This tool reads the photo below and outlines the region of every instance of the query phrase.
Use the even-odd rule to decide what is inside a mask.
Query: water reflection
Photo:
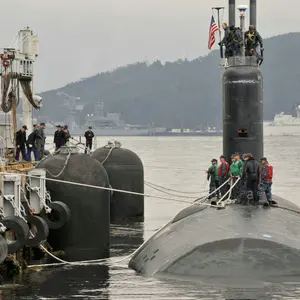
[[[144,233],[144,222],[137,222],[130,220],[115,220],[113,225],[111,223],[111,237],[110,241],[111,245],[111,256],[121,256],[128,255],[141,245],[144,241],[143,237]]]

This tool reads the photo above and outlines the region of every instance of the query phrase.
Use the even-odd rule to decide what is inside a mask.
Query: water
[[[17,279],[0,290],[0,300],[31,299],[156,299],[179,299],[183,300],[204,299],[300,299],[300,285],[296,282],[281,282],[275,286],[265,283],[234,281],[229,278],[221,278],[217,280],[205,281],[206,283],[179,280],[178,278],[148,278],[138,275],[133,271],[128,269],[124,262],[123,265],[111,267],[98,265],[75,267],[57,267],[26,271],[21,278]],[[205,181],[205,171],[209,165],[212,158],[217,158],[221,155],[222,143],[222,138],[217,137],[201,137],[181,138],[165,137],[158,138],[152,137],[128,137],[120,139],[124,147],[131,149],[141,157],[145,168],[145,180],[177,190],[197,192],[203,190],[203,185]],[[151,198],[145,198],[145,223],[125,223],[112,225],[112,256],[125,256],[129,254],[187,204],[183,203]],[[300,140],[296,137],[265,137],[265,154],[274,168],[275,175],[273,192],[300,205],[300,200],[298,196],[300,189],[300,180],[299,176],[300,162],[298,156],[300,152]],[[164,195],[159,192],[146,187],[145,192],[152,195]],[[98,140],[98,145],[103,145],[108,140],[106,138]]]

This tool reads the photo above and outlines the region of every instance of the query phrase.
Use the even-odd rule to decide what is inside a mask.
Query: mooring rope
[[[178,197],[189,199],[195,199],[195,196],[188,196],[180,195],[168,192],[169,191],[164,191],[164,190],[157,187],[153,186],[145,181],[144,180],[144,184],[149,187],[155,190],[168,195]],[[206,192],[208,191],[203,191]]]
[[[144,180],[144,182],[146,185],[151,186],[162,189],[168,191],[177,193],[182,194],[198,194],[203,192],[207,192],[207,189],[204,189],[198,192],[179,191],[179,190],[172,189],[156,184],[152,183],[148,181]]]

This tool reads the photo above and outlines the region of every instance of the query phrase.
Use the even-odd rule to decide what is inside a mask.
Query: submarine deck
[[[237,276],[254,276],[293,275],[300,270],[300,233],[296,228],[300,226],[300,217],[297,213],[299,207],[284,199],[274,196],[274,200],[278,202],[279,207],[271,207],[266,209],[261,205],[256,206],[250,205],[235,204],[227,205],[225,209],[218,209],[205,205],[194,205],[180,211],[166,226],[147,241],[134,255],[129,263],[129,267],[144,275],[151,276],[158,274],[165,274],[191,276],[226,276],[234,273]],[[279,208],[284,206],[287,210]]]

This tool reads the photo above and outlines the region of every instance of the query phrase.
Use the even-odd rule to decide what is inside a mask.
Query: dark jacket
[[[28,148],[29,146],[30,145],[35,146],[36,136],[36,132],[34,131],[31,133],[30,133],[27,139],[26,145],[27,145]]]
[[[53,141],[57,147],[58,147],[62,146],[66,144],[66,137],[65,133],[61,130],[57,130],[56,132],[55,130],[54,137],[54,141]]]
[[[247,49],[256,49],[258,45],[259,44],[262,49],[263,47],[263,42],[261,37],[257,30],[255,30],[251,33],[250,31],[246,31],[245,34],[244,39],[245,37],[245,45]]]
[[[20,148],[25,148],[26,138],[26,134],[25,130],[24,132],[20,130],[18,132],[17,130],[16,137],[16,146],[20,146]]]
[[[224,36],[220,44],[222,45],[226,45],[224,46],[227,47],[231,45],[232,43],[230,39],[231,35],[231,32],[230,27],[227,26],[224,30]]]
[[[36,136],[37,143],[40,145],[44,146],[45,144],[45,142],[46,138],[44,133],[44,129],[38,126],[37,126],[34,131]]]
[[[93,138],[94,138],[94,134],[93,131],[89,130],[87,131],[86,131],[84,135],[86,139],[87,142],[92,142]]]
[[[253,158],[249,158],[246,162],[244,166],[243,173],[243,177],[248,179],[250,180],[254,180],[259,181],[260,174],[260,170],[259,163]]]
[[[63,132],[64,134],[65,139],[65,143],[68,142],[71,137],[69,130],[65,131],[67,132]]]

